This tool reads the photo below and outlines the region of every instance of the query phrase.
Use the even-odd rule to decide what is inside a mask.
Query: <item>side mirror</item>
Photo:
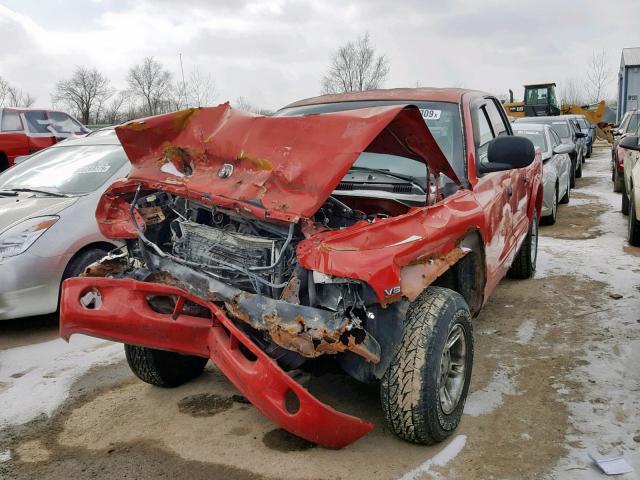
[[[573,152],[575,147],[571,144],[559,144],[561,145],[557,145],[553,150],[553,154],[569,154]]]
[[[487,154],[488,163],[482,163],[477,166],[480,173],[487,173],[522,168],[529,166],[535,158],[535,148],[532,142],[527,138],[516,136],[502,136],[496,138],[489,143]]]
[[[636,136],[630,136],[627,136],[620,141],[619,146],[623,148],[631,150],[640,151],[640,137]]]
[[[581,132],[576,132],[576,138],[585,138],[586,136],[586,134]]]

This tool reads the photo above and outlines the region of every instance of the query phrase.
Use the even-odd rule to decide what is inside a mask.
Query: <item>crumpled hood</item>
[[[143,182],[146,186],[169,191],[192,198],[205,198],[216,204],[264,210],[264,216],[289,221],[311,217],[329,196],[363,151],[400,155],[427,163],[432,173],[443,173],[460,183],[415,106],[400,105],[376,107],[316,115],[288,117],[269,117],[252,115],[233,109],[226,103],[216,107],[185,110],[129,122],[115,130],[132,164],[132,170],[127,183]]]
[[[23,193],[16,196],[0,197],[0,233],[10,227],[30,218],[57,214],[77,201],[79,197],[55,197],[37,196],[31,193]]]

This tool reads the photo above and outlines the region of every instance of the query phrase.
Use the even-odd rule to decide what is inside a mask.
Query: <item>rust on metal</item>
[[[461,258],[467,254],[470,250],[460,247],[456,247],[446,253],[438,256],[432,256],[422,260],[418,263],[413,263],[402,268],[400,273],[401,289],[403,295],[412,301],[419,296],[422,291],[430,285]]]

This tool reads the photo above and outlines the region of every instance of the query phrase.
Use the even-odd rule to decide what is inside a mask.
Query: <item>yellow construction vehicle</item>
[[[540,84],[524,85],[524,101],[520,102],[513,102],[513,91],[509,89],[510,95],[510,102],[502,104],[507,114],[512,117],[549,116],[560,115],[560,109],[558,105],[555,89],[556,83],[546,83]]]

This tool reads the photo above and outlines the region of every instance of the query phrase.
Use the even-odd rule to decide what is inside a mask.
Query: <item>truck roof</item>
[[[299,106],[353,101],[372,100],[400,100],[409,102],[414,101],[442,101],[456,103],[460,103],[463,96],[468,93],[474,94],[478,96],[487,95],[486,93],[480,91],[456,88],[445,88],[421,87],[419,88],[405,88],[381,89],[365,91],[323,95],[300,100],[291,103],[282,108],[287,108]]]

